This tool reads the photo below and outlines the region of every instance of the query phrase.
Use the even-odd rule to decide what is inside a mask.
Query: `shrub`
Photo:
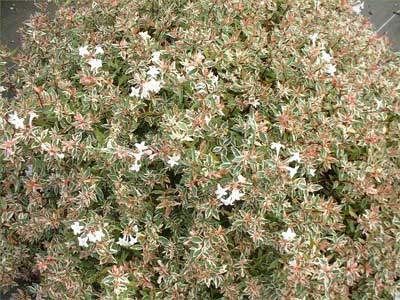
[[[14,99],[1,98],[0,190],[2,270],[0,280],[3,291],[14,291],[23,299],[392,299],[399,287],[399,166],[399,58],[387,49],[387,40],[373,35],[369,25],[354,13],[347,1],[174,0],[104,0],[100,1],[68,1],[61,6],[54,20],[36,14],[24,28],[24,42],[21,53],[13,56],[20,68],[7,81],[7,88],[17,92]]]

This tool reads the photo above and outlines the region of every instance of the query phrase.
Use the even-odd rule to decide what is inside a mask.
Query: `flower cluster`
[[[321,50],[321,56],[318,58],[318,62],[326,65],[325,69],[326,73],[330,75],[330,76],[334,76],[336,71],[336,65],[332,63],[333,58],[330,54],[323,50],[322,52]],[[319,34],[317,33],[315,33],[310,36],[311,43],[312,41],[312,46],[315,47]]]
[[[133,97],[138,97],[142,99],[148,99],[152,93],[156,94],[159,93],[162,87],[163,81],[157,78],[161,75],[161,70],[157,65],[161,64],[160,58],[161,52],[157,51],[152,54],[151,61],[156,65],[151,65],[146,73],[148,77],[147,79],[143,81],[137,86],[131,87],[131,91],[130,96]]]
[[[90,58],[86,61],[90,66],[92,71],[95,73],[102,67],[102,60],[97,58],[94,58],[98,55],[103,55],[104,51],[101,46],[97,45],[95,48],[93,55],[88,49],[88,46],[82,46],[78,48],[78,51],[80,56]]]
[[[77,237],[79,246],[84,247],[89,247],[89,246],[88,242],[97,243],[97,242],[101,242],[105,235],[101,228],[99,229],[87,232],[82,234],[82,230],[84,229],[84,226],[81,226],[79,222],[77,221],[71,225],[71,229],[73,230],[74,235],[81,235]]]
[[[230,188],[224,188],[219,185],[221,184],[218,184],[217,189],[215,193],[216,194],[218,199],[222,202],[223,205],[233,205],[235,201],[239,201],[240,199],[244,194],[239,189],[235,188],[234,188],[231,190],[228,189]],[[228,192],[229,191],[230,191],[229,196],[227,196]]]

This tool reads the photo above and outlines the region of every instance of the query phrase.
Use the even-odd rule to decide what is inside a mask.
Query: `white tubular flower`
[[[91,70],[95,72],[97,72],[100,67],[101,69],[102,65],[102,60],[98,59],[90,59],[88,62],[91,67]]]
[[[96,242],[100,242],[105,235],[104,234],[102,230],[98,230],[94,232],[90,232],[87,236],[89,240],[89,241],[94,243]]]
[[[78,48],[79,54],[81,56],[89,56],[90,54],[90,52],[88,50],[88,46],[83,46]]]
[[[130,95],[131,97],[135,97],[139,98],[140,96],[140,88],[136,87],[131,87],[131,91]]]
[[[229,197],[225,199],[223,198],[220,199],[222,203],[226,206],[233,205],[233,202],[231,198]]]
[[[332,56],[330,54],[324,51],[321,54],[322,61],[330,63],[329,62],[333,59]]]
[[[215,193],[216,194],[218,199],[222,199],[225,195],[226,196],[228,189],[229,188],[222,188],[220,184],[218,184],[217,187],[217,189]]]
[[[180,156],[178,153],[177,155],[169,156],[168,155],[169,160],[167,162],[170,166],[171,167],[175,167],[173,166],[178,165],[178,161],[180,160]]]
[[[288,241],[292,241],[296,236],[296,233],[290,228],[288,228],[286,232],[282,232],[282,236],[284,240]]]
[[[162,82],[154,79],[149,80],[151,81],[147,81],[143,83],[142,87],[142,91],[141,98],[148,98],[151,92],[156,93],[157,93],[161,90],[161,86]]]
[[[84,227],[80,225],[80,223],[76,221],[76,222],[73,223],[70,227],[73,231],[74,235],[76,235],[80,234],[82,230]]]
[[[38,118],[38,115],[34,112],[29,112],[29,126],[32,127],[32,122],[34,118]]]
[[[118,240],[117,244],[124,247],[128,247],[133,245],[137,243],[137,237],[133,237],[132,235],[123,235],[123,237]]]
[[[14,129],[24,129],[25,127],[24,123],[24,119],[19,117],[17,114],[18,113],[13,112],[15,113],[9,115],[9,119],[8,119],[11,124],[16,128]]]
[[[141,165],[136,162],[135,163],[131,165],[130,170],[131,171],[135,172],[139,172],[140,170]]]
[[[145,32],[139,32],[139,36],[144,40],[146,41],[150,39],[151,39],[151,37],[148,33],[147,31]]]
[[[95,47],[95,54],[100,54],[100,55],[104,54],[104,51],[101,46],[99,46],[99,45]]]
[[[328,64],[326,70],[326,74],[327,72],[330,76],[334,76],[336,71],[336,66],[332,64]]]
[[[150,66],[148,72],[147,70],[147,75],[151,78],[156,78],[160,73],[161,72],[160,69],[154,66]]]
[[[89,246],[87,242],[88,242],[88,237],[86,236],[84,237],[78,237],[78,240],[79,246],[87,248]]]
[[[284,168],[286,168],[286,169],[289,173],[290,178],[293,178],[296,174],[299,168],[299,166],[294,167],[294,168],[288,166]]]
[[[317,38],[318,38],[318,33],[315,33],[311,35],[310,38],[311,41],[313,46],[315,46]]]
[[[135,143],[135,146],[139,152],[143,152],[148,149],[148,146],[145,145],[145,141],[140,142],[142,143]]]
[[[284,148],[285,148],[285,146],[279,143],[277,143],[273,142],[272,144],[271,142],[271,148],[275,150],[276,150],[276,155],[278,158],[281,149]]]
[[[295,152],[292,156],[293,157],[290,157],[288,161],[289,163],[295,161],[299,162],[301,161],[300,154],[299,152]]]
[[[157,52],[152,53],[152,56],[151,61],[155,64],[159,64],[161,63],[160,59],[161,53],[160,51],[155,51]]]
[[[236,201],[240,200],[240,199],[244,194],[245,193],[241,193],[240,190],[236,189],[233,189],[230,195],[227,200],[231,203],[234,203]]]

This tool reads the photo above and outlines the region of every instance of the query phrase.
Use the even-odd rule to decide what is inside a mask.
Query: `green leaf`
[[[95,136],[99,144],[99,145],[103,145],[105,140],[105,136],[104,135],[100,130],[99,128],[95,128],[94,131]]]

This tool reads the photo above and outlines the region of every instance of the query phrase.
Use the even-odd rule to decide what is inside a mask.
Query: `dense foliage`
[[[399,58],[387,49],[387,40],[374,35],[365,20],[355,13],[354,4],[343,0],[195,0],[89,0],[64,2],[53,21],[43,14],[33,17],[25,27],[22,51],[13,57],[20,67],[11,77],[1,72],[3,89],[16,94],[13,99],[0,98],[0,123],[1,289],[23,299],[392,299],[398,292],[400,276],[399,127]],[[4,60],[9,56],[3,51],[0,57]]]

